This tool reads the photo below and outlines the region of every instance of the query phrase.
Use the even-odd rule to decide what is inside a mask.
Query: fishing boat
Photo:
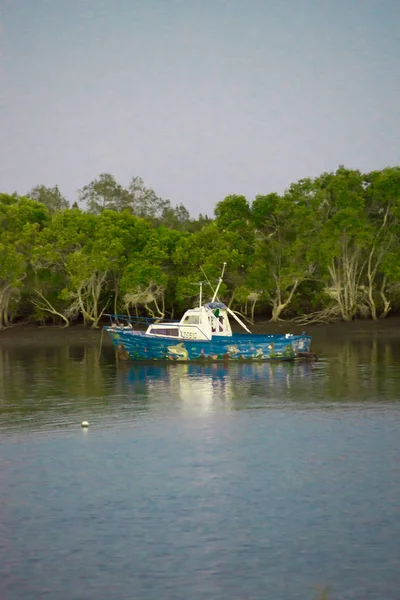
[[[225,265],[211,301],[202,304],[202,286],[200,285],[199,306],[187,310],[179,321],[144,318],[121,315],[108,315],[112,323],[104,328],[111,336],[119,358],[127,360],[142,361],[259,361],[271,361],[282,360],[291,361],[302,358],[316,358],[311,352],[311,337],[305,334],[253,334],[235,312],[218,299],[218,292],[222,281]],[[236,333],[232,331],[230,317],[238,323],[244,332]],[[145,331],[134,328],[146,322],[147,327]]]

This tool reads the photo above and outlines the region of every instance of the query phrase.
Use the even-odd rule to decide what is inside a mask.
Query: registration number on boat
[[[196,339],[197,337],[196,333],[194,332],[183,331],[182,333],[182,337],[186,339]]]

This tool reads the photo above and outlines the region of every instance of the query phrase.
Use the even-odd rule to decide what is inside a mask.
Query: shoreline
[[[400,339],[400,317],[395,316],[391,318],[376,321],[368,320],[360,320],[349,322],[339,322],[320,325],[298,326],[289,321],[282,321],[274,324],[268,321],[257,321],[251,329],[255,333],[271,334],[278,333],[300,333],[304,331],[316,340],[321,339],[331,338],[334,343],[343,340],[366,338]],[[31,346],[57,346],[70,345],[99,347],[100,341],[103,348],[112,347],[111,337],[101,328],[92,329],[81,324],[74,324],[66,328],[51,325],[45,326],[33,324],[17,324],[8,328],[0,330],[0,346],[6,347],[26,345]]]

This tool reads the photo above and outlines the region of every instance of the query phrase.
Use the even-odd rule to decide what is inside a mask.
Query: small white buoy
[[[86,428],[90,425],[89,424],[87,421],[83,421],[81,425],[83,429],[84,428]]]

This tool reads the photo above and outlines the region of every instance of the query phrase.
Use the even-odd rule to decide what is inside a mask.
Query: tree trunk
[[[6,328],[10,325],[9,314],[9,305],[11,298],[12,292],[12,288],[11,284],[9,284],[4,286],[0,293],[0,329]]]
[[[114,314],[117,314],[118,310],[118,291],[119,293],[118,285],[118,281],[116,277],[115,276],[114,282],[115,280],[115,284],[114,303]]]
[[[278,322],[276,321],[280,320],[280,315],[285,308],[286,304],[279,303],[275,304],[275,302],[272,308],[272,315],[270,320],[273,322]]]
[[[386,294],[385,296],[386,279],[386,275],[383,280],[380,292],[381,297],[384,303],[384,309],[382,313],[380,314],[379,318],[385,318],[390,311],[391,309],[391,301],[387,299]]]
[[[37,308],[43,312],[49,312],[52,316],[54,324],[54,317],[57,316],[61,318],[65,323],[64,327],[69,327],[70,323],[67,317],[55,309],[50,302],[46,299],[44,295],[39,292],[40,291],[35,290],[35,292],[39,297],[42,301],[42,304],[32,298],[31,301]]]
[[[297,288],[299,284],[299,280],[295,280],[292,286],[288,296],[286,300],[282,302],[282,295],[281,290],[279,284],[277,286],[276,295],[274,301],[273,301],[271,321],[276,323],[280,318],[281,314],[290,303]]]
[[[252,302],[251,309],[251,319],[254,324],[254,318],[255,308],[257,300],[255,300]]]

